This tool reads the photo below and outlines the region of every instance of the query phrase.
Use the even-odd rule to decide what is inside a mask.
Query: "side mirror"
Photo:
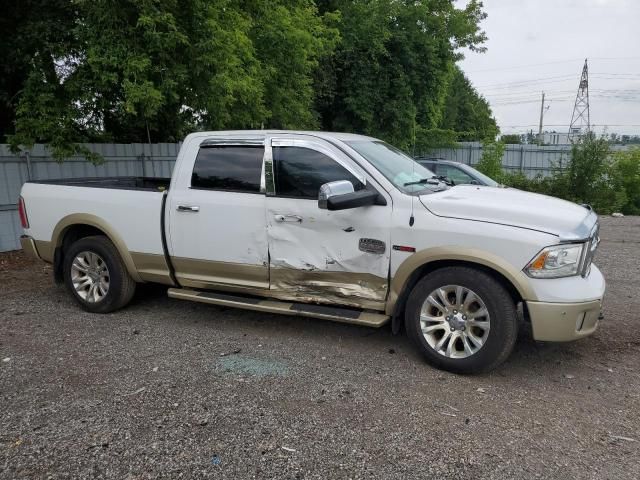
[[[355,208],[375,204],[378,194],[376,191],[364,190],[355,191],[352,182],[344,180],[326,183],[322,185],[319,191],[318,200],[318,206],[320,209],[333,210],[341,210]]]

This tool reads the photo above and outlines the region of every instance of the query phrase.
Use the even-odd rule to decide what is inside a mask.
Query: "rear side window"
[[[308,148],[282,146],[284,147],[274,147],[273,152],[274,156],[275,184],[277,196],[310,199],[317,199],[320,188],[325,183],[341,180],[348,180],[352,182],[356,191],[365,188],[363,184],[345,168],[334,160],[320,152]]]
[[[260,193],[260,188],[264,148],[260,146],[209,146],[200,148],[195,163],[190,184],[194,188],[253,193]]]

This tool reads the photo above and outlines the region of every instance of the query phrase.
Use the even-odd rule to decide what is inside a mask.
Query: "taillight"
[[[29,224],[26,210],[25,203],[23,197],[20,197],[18,207],[20,219],[23,229],[29,229]]]

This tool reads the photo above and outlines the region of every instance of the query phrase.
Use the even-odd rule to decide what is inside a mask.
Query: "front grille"
[[[590,273],[591,265],[600,242],[599,231],[599,225],[597,222],[593,229],[589,239],[586,245],[582,269],[582,276],[585,277]]]

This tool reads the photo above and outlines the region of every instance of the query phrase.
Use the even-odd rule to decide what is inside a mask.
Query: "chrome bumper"
[[[575,303],[554,303],[526,301],[532,326],[534,340],[561,342],[575,340],[593,334],[597,328],[601,314],[602,304],[601,299],[587,302]]]

